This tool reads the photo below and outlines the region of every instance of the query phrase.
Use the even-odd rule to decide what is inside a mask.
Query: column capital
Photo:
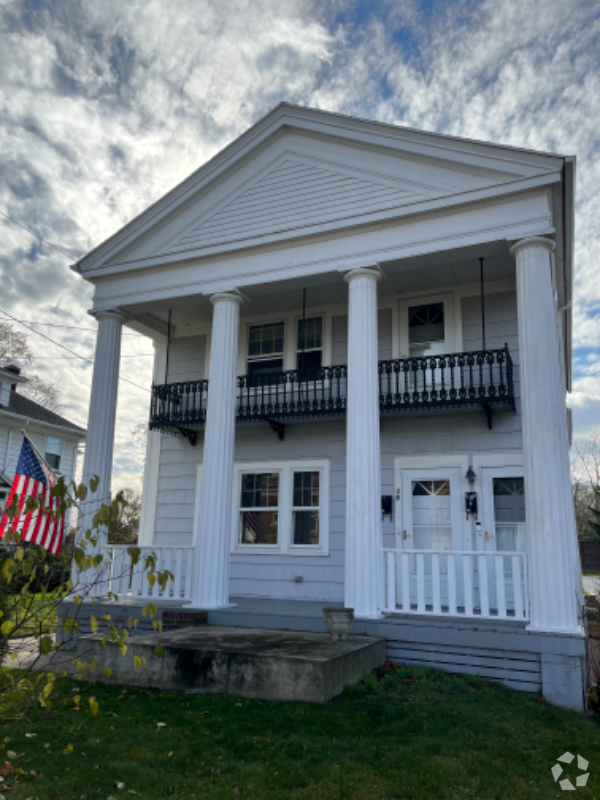
[[[349,284],[356,278],[363,277],[367,277],[378,282],[382,277],[381,270],[376,267],[362,267],[353,269],[345,273],[344,280]]]
[[[230,292],[218,292],[210,296],[209,299],[212,305],[223,302],[229,302],[236,303],[240,305],[245,302],[245,299],[240,292],[232,291]]]
[[[531,247],[535,247],[546,248],[550,253],[554,251],[556,246],[554,241],[545,237],[533,236],[535,237],[529,237],[518,241],[510,247],[510,253],[514,258],[520,250]]]
[[[99,322],[105,319],[112,319],[123,324],[127,319],[125,315],[120,312],[116,310],[105,310],[107,311],[92,312],[92,316]]]

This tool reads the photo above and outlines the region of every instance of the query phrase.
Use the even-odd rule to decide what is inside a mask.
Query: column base
[[[186,610],[210,611],[215,610],[221,610],[229,608],[233,608],[237,607],[237,603],[217,604],[213,605],[207,604],[200,605],[192,602],[188,603],[184,603]]]
[[[372,621],[377,620],[381,620],[385,617],[385,613],[380,613],[376,615],[364,615],[355,613],[354,620],[370,620]]]

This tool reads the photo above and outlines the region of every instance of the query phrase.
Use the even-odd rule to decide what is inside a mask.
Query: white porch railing
[[[529,619],[529,605],[526,554],[519,552],[506,552],[406,550],[384,550],[385,566],[385,613],[403,613],[525,620]]]
[[[138,563],[134,566],[128,551],[131,546],[127,545],[112,546],[107,547],[110,569],[108,581],[108,590],[124,598],[135,599],[169,600],[187,601],[191,600],[193,556],[194,549],[190,547],[159,547],[149,546],[141,547],[133,546],[141,551]],[[156,583],[151,587],[144,565],[146,557],[151,554],[156,555],[156,571],[168,570],[173,574],[174,580],[169,579],[164,590]]]

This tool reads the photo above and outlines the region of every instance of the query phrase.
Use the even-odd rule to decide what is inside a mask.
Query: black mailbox
[[[382,520],[385,516],[389,516],[391,521],[393,514],[393,496],[389,495],[385,495],[381,497],[381,504]]]

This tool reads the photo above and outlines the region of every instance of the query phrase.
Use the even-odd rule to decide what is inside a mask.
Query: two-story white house
[[[27,378],[22,375],[19,368],[13,365],[0,366],[0,508],[3,507],[9,495],[21,452],[24,431],[56,474],[64,476],[67,483],[74,479],[77,464],[78,448],[85,440],[86,431],[67,419],[19,393],[19,387],[27,382]]]
[[[565,400],[571,381],[571,305],[575,158],[461,139],[281,104],[177,187],[73,266],[96,287],[92,310],[99,323],[84,473],[99,475],[106,494],[110,485],[122,325],[152,337],[156,348],[141,529],[142,543],[156,550],[177,577],[170,597],[209,612],[209,623],[322,631],[322,606],[353,607],[356,631],[386,636],[390,659],[485,675],[526,691],[542,690],[551,701],[579,709],[584,704],[584,641],[581,611],[581,576],[569,475],[569,419]]]

